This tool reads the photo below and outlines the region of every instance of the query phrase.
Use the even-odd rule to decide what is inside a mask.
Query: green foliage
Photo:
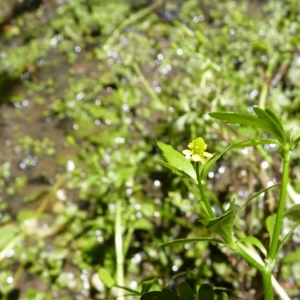
[[[276,210],[279,195],[281,167],[277,149],[283,155],[285,142],[290,150],[290,187],[288,191],[284,226],[277,250],[285,256],[290,248],[297,249],[297,205],[300,188],[299,151],[299,51],[298,0],[289,0],[283,5],[275,0],[264,3],[245,1],[190,0],[184,1],[133,1],[129,0],[89,1],[0,1],[0,92],[1,98],[0,231],[0,282],[2,299],[11,299],[18,288],[19,299],[73,299],[77,297],[106,299],[126,296],[130,300],[147,291],[160,290],[171,282],[183,297],[178,280],[187,280],[195,292],[197,283],[203,282],[244,291],[243,295],[238,293],[232,297],[250,299],[261,288],[253,268],[247,266],[238,259],[232,264],[232,253],[223,243],[230,240],[230,230],[234,230],[234,240],[241,249],[251,249],[250,254],[269,251],[276,221],[267,217]],[[214,155],[197,168],[182,155],[181,150],[187,148],[188,143],[201,135]],[[291,280],[299,283],[297,265],[279,260],[277,278],[280,282]],[[114,288],[119,284],[117,258],[123,258],[124,279],[123,290]],[[156,140],[166,159],[162,164],[176,173],[180,178],[158,165],[160,155]],[[121,237],[123,250],[117,255],[115,236]],[[219,115],[226,122],[218,122],[208,116],[211,111]],[[154,277],[161,278],[152,284],[143,280]],[[243,125],[234,127],[230,123],[234,120]],[[291,291],[286,290],[290,297],[300,297]],[[229,115],[225,111],[237,112]]]
[[[181,296],[176,295],[176,293],[170,290],[165,288],[161,291],[155,291],[149,292],[143,295],[140,299],[143,300],[181,300],[179,299],[186,300],[195,300],[195,296],[191,288],[187,283],[183,282],[181,282],[179,286],[179,295]],[[214,291],[211,285],[204,283],[199,287],[197,295],[197,300],[214,300]],[[216,299],[220,300],[224,300],[228,299],[227,293],[223,293]]]

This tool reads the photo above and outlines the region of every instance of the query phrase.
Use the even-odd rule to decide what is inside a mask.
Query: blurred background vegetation
[[[97,273],[102,267],[114,278],[116,269],[115,236],[117,203],[121,204],[124,251],[125,286],[133,290],[140,290],[142,281],[158,277],[160,285],[176,289],[180,281],[187,281],[194,289],[204,282],[226,289],[231,299],[263,299],[261,279],[254,269],[225,249],[206,243],[164,248],[158,246],[171,239],[207,235],[206,230],[197,221],[200,206],[177,177],[159,165],[160,154],[156,145],[156,139],[171,144],[179,150],[185,149],[191,139],[201,136],[207,141],[209,153],[219,153],[231,142],[259,134],[252,130],[233,127],[211,119],[207,112],[216,111],[251,112],[254,105],[270,108],[282,118],[287,130],[300,131],[300,5],[298,0],[275,1],[181,0],[172,1],[130,0],[0,0],[0,218],[0,299],[114,299],[117,291],[105,287]],[[254,149],[236,150],[225,156],[209,175],[209,193],[217,212],[221,211],[233,197],[239,205],[255,192],[280,178],[280,158],[275,148],[269,147]],[[275,275],[291,297],[300,300],[300,232],[296,230],[291,241],[282,251]],[[268,244],[264,220],[274,209],[278,195],[275,189],[249,206],[236,226]],[[300,203],[300,181],[299,149],[292,156],[291,184],[289,188],[289,203]],[[125,299],[139,299],[137,295]],[[133,294],[124,290],[125,295]]]

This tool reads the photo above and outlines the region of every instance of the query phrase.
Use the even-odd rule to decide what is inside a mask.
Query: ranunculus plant
[[[289,182],[289,168],[290,154],[300,140],[300,132],[293,137],[287,135],[279,118],[269,109],[263,110],[255,106],[254,111],[256,115],[230,112],[218,112],[210,113],[211,117],[230,123],[234,123],[257,128],[268,134],[270,138],[257,137],[234,143],[226,148],[222,153],[213,155],[206,151],[208,145],[200,136],[188,144],[188,149],[182,151],[184,155],[176,150],[170,145],[158,141],[158,145],[161,150],[165,160],[160,162],[182,177],[185,184],[198,200],[202,210],[199,220],[210,232],[209,236],[179,239],[164,243],[162,247],[170,247],[177,244],[208,241],[229,249],[241,257],[250,265],[256,268],[262,274],[265,300],[274,300],[274,289],[282,299],[290,299],[273,276],[274,267],[278,259],[278,255],[284,244],[288,242],[294,230],[300,225],[300,221],[296,220],[288,233],[282,232],[283,219],[292,211],[299,211],[299,204],[286,210],[287,187]],[[227,151],[233,148],[242,148],[277,143],[282,162],[281,182],[264,188],[249,197],[241,207],[237,208],[233,200],[228,208],[222,215],[216,215],[206,192],[206,180],[209,172],[218,159]],[[239,217],[240,212],[254,199],[271,188],[280,189],[279,198],[275,213],[268,216],[266,220],[266,226],[270,244],[266,248],[257,237],[238,234],[238,229],[235,222]]]

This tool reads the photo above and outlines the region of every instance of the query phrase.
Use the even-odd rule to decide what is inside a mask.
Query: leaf
[[[260,249],[262,253],[266,256],[267,256],[267,251],[266,249],[261,242],[261,241],[256,238],[257,237],[251,236],[247,236],[247,237],[240,239],[239,242],[249,243],[254,245],[255,246],[259,249]]]
[[[98,274],[101,280],[104,284],[106,287],[110,288],[114,286],[115,285],[115,281],[111,276],[106,269],[102,268],[101,267],[98,271]]]
[[[0,241],[0,250],[1,250],[6,246],[13,240],[15,236],[18,231],[18,229],[16,226],[12,225],[6,225],[6,226],[1,228]]]
[[[286,264],[299,263],[300,261],[300,250],[296,250],[292,252],[290,252],[286,254],[285,255],[281,261],[281,262]]]
[[[223,292],[222,292],[217,299],[218,300],[228,300],[229,299],[227,294]]]
[[[286,138],[284,130],[282,125],[279,119],[275,115],[272,111],[268,110],[265,111],[255,106],[254,111],[257,116],[252,115],[243,113],[225,112],[217,112],[209,113],[210,116],[214,118],[229,122],[230,123],[235,123],[243,125],[247,125],[253,127],[261,129],[266,132],[274,136],[279,142],[282,145],[286,143]]]
[[[164,300],[180,300],[180,297],[174,292],[168,289],[164,288],[162,291],[162,295]]]
[[[201,285],[198,291],[198,299],[201,300],[214,300],[214,291],[211,285],[205,283]]]
[[[258,107],[254,107],[253,109],[256,114],[262,121],[266,123],[266,126],[270,127],[268,132],[274,135],[280,141],[281,141],[283,145],[286,141],[285,133],[282,125],[280,120],[277,117],[272,111],[268,109],[264,110]]]
[[[195,298],[194,299],[194,294],[190,286],[185,282],[181,282],[179,286],[180,299],[183,300],[194,300]]]
[[[272,240],[273,236],[274,228],[276,220],[276,214],[271,214],[273,215],[268,216],[266,220],[266,227],[270,237],[270,245],[272,244]]]
[[[169,165],[178,170],[183,172],[197,182],[197,178],[196,173],[193,166],[190,161],[185,158],[185,156],[176,150],[171,146],[158,141],[157,143],[159,148],[163,151],[163,155]]]
[[[146,293],[139,299],[142,300],[165,300],[164,297],[160,291],[153,291],[151,292]]]
[[[142,282],[142,289],[141,293],[143,294],[149,291],[151,287],[155,284],[159,285],[158,279],[156,278],[153,279],[145,281]]]
[[[229,208],[228,209],[223,215],[217,218],[209,220],[210,219],[199,219],[200,222],[206,226],[206,228],[210,228],[211,231],[216,233],[220,235],[223,239],[226,244],[230,246],[234,244],[232,236],[234,220],[236,215],[235,209],[235,205],[234,201],[232,201]]]
[[[300,219],[300,204],[296,204],[294,205],[285,211],[284,216],[288,218],[288,219],[296,222],[297,221]]]
[[[178,239],[168,242],[161,244],[160,247],[167,247],[181,244],[185,244],[199,242],[204,242],[219,243],[223,243],[223,241],[221,240],[209,237],[201,237],[197,238],[186,238]]]

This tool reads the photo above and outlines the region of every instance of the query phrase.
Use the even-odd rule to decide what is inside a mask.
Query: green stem
[[[201,197],[204,204],[207,212],[210,218],[212,219],[216,217],[214,212],[213,211],[208,199],[204,190],[204,187],[202,183],[199,171],[200,167],[200,166],[199,162],[196,162],[196,167],[195,165],[197,179],[198,183],[198,188],[200,192]]]
[[[116,279],[117,285],[122,286],[124,286],[124,263],[123,244],[123,240],[122,219],[122,198],[119,194],[118,197],[116,204],[115,219],[115,238],[116,260]],[[123,300],[124,300],[123,293],[123,292],[120,288],[118,291],[118,299]]]
[[[278,247],[279,238],[281,231],[283,219],[284,209],[285,211],[285,205],[287,193],[287,189],[289,178],[289,150],[287,146],[285,150],[284,148],[283,166],[282,179],[281,188],[278,207],[276,216],[276,220],[270,247],[269,255],[269,259],[273,261],[276,259]]]
[[[263,283],[264,291],[264,299],[267,300],[274,300],[274,294],[272,282],[272,275],[271,271],[266,271],[268,272],[262,272]]]

